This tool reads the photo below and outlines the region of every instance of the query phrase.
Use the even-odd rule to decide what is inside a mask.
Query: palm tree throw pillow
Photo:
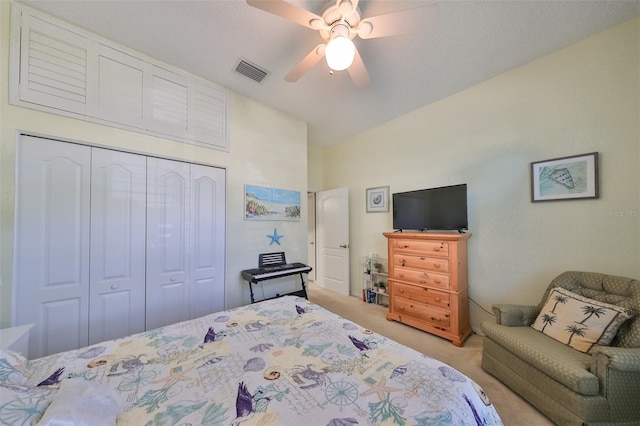
[[[550,293],[546,302],[532,327],[554,339],[582,352],[588,353],[594,345],[606,346],[610,344],[622,324],[628,319],[634,316],[634,312],[628,309],[587,298],[560,287],[556,287]]]

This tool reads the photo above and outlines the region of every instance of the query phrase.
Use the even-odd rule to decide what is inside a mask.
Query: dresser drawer
[[[418,284],[420,285],[443,289],[449,289],[449,276],[432,272],[419,270],[415,270],[399,267],[395,267],[393,273],[393,278],[401,281]]]
[[[421,287],[413,285],[403,284],[397,282],[393,282],[393,297],[401,297],[408,300],[426,305],[433,306],[446,310],[449,310],[449,294],[442,291],[435,290],[425,287]]]
[[[392,293],[393,297],[398,297],[422,304],[438,307],[445,310],[449,310],[449,295],[448,293],[435,290],[424,287],[404,284],[393,282],[392,289]]]
[[[393,259],[393,263],[394,267],[402,267],[414,269],[433,271],[440,272],[445,274],[449,272],[449,262],[447,258],[440,258],[421,256],[398,254],[394,254]]]
[[[426,241],[407,239],[405,240],[401,239],[399,240],[394,240],[392,243],[393,250],[397,253],[417,254],[426,255],[435,255],[447,257],[449,252],[449,243],[445,241]]]
[[[394,311],[401,316],[408,315],[419,319],[428,322],[428,323],[441,329],[448,329],[450,326],[450,315],[448,311],[443,311],[439,309],[435,308],[406,299],[400,297],[396,297],[394,303]]]

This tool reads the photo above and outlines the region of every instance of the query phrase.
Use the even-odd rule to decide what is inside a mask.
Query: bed
[[[213,314],[127,337],[28,361],[17,354],[3,351],[0,361],[0,423],[5,424],[54,424],[66,421],[72,424],[88,423],[130,425],[326,425],[337,426],[377,424],[417,425],[421,424],[502,425],[495,409],[480,387],[469,378],[443,363],[360,326],[302,298],[286,296]]]

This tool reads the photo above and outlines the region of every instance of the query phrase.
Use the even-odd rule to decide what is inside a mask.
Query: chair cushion
[[[532,327],[554,339],[582,352],[589,352],[595,344],[605,346],[609,345],[624,321],[634,316],[634,312],[629,309],[602,302],[582,296],[560,287],[555,287],[549,294],[547,300]]]
[[[573,349],[539,332],[528,326],[514,327],[505,326],[483,321],[481,327],[486,336],[531,365],[575,392],[585,395],[597,395],[599,390],[599,382],[597,377],[589,371],[591,356]]]

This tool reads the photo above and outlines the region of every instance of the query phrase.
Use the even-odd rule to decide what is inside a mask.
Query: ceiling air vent
[[[267,76],[268,72],[249,62],[245,60],[240,60],[235,69],[235,71],[259,83]]]

